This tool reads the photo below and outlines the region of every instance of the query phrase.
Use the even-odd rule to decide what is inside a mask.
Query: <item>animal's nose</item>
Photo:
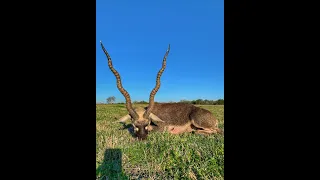
[[[138,140],[146,140],[147,139],[145,135],[144,137],[138,137]]]

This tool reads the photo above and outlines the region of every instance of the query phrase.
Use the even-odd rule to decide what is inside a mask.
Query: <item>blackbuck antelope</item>
[[[118,121],[123,123],[131,119],[134,130],[134,134],[141,140],[146,139],[149,131],[168,131],[169,133],[176,134],[195,131],[195,133],[203,134],[207,134],[218,133],[223,134],[222,130],[218,128],[218,123],[217,119],[213,116],[211,112],[205,109],[201,108],[195,106],[190,104],[176,103],[155,103],[154,98],[156,94],[160,87],[160,78],[166,66],[166,59],[169,53],[170,49],[170,43],[163,59],[162,66],[157,75],[155,88],[151,91],[149,99],[149,106],[144,108],[133,108],[131,102],[130,96],[128,92],[122,87],[121,79],[119,74],[113,67],[111,58],[107,51],[104,47],[101,41],[100,42],[102,49],[107,57],[108,61],[108,66],[115,76],[117,81],[117,87],[122,94],[125,98],[126,102],[126,108],[129,114],[128,114],[123,117]]]

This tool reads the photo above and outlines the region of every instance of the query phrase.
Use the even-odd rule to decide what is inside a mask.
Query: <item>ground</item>
[[[178,135],[157,132],[151,133],[146,141],[138,141],[132,137],[127,128],[123,129],[125,125],[115,122],[121,117],[127,113],[126,109],[124,105],[113,104],[111,105],[96,105],[96,173],[97,179],[192,179],[224,179],[224,139],[222,135],[213,135],[207,136],[189,133]],[[218,119],[220,128],[224,129],[224,105],[199,105],[212,112]],[[146,106],[144,105],[133,105],[136,106]]]

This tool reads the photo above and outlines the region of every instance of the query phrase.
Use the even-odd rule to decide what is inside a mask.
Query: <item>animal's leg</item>
[[[213,134],[219,133],[223,132],[218,128],[218,121],[209,111],[202,109],[197,109],[190,114],[190,118],[193,126],[194,126],[198,129],[196,130],[198,133],[202,133]]]
[[[187,124],[183,126],[169,126],[168,129],[169,133],[174,134],[181,134],[186,132],[190,132],[194,130],[191,128],[191,124]]]
[[[184,132],[184,131],[181,127],[171,126],[173,127],[169,127],[168,131],[169,129],[169,133],[174,134],[180,134]]]
[[[213,127],[212,124],[208,123],[204,121],[200,122],[196,120],[192,120],[192,124],[195,128],[196,126],[196,132],[194,133],[201,134],[205,134],[207,135],[212,134],[216,134],[221,132],[222,131],[218,128],[217,127],[217,122],[216,122]]]
[[[205,129],[201,130],[203,129],[199,129],[194,132],[198,134],[208,135],[218,133],[216,132],[218,131],[209,129]]]

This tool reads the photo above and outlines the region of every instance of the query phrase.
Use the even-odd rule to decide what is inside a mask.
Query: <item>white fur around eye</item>
[[[137,131],[140,129],[138,128],[133,129],[136,131]]]
[[[148,130],[148,126],[147,127],[146,125],[145,130]]]

